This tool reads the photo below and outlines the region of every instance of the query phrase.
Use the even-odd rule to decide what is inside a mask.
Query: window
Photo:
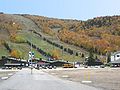
[[[117,55],[117,57],[120,57],[120,55]]]

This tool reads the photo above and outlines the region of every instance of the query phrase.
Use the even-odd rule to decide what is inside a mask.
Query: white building
[[[119,51],[117,52],[116,52],[112,54],[111,55],[111,62],[114,61],[119,60],[120,58],[120,51]]]
[[[120,51],[116,52],[111,54],[111,62],[110,63],[114,64],[112,65],[116,65],[120,66]]]

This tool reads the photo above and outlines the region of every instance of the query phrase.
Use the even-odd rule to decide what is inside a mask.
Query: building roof
[[[115,56],[116,54],[120,53],[120,51],[118,51],[113,53],[112,52],[111,56]]]
[[[16,65],[14,66],[18,65],[22,65],[19,63],[7,63],[4,65],[9,66],[13,66]]]
[[[42,62],[40,62],[36,64],[40,65],[49,65],[49,63]]]
[[[118,51],[113,53],[112,52],[111,56],[115,56],[116,54],[120,53],[120,51]]]
[[[27,60],[20,59],[12,58],[8,58],[9,60],[13,60],[23,62],[27,62]]]

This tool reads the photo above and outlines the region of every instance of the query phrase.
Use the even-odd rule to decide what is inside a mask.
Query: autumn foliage
[[[22,36],[18,35],[13,33],[13,34],[10,35],[10,39],[12,42],[19,43],[25,43],[26,41]]]
[[[18,50],[15,49],[11,51],[10,55],[13,57],[17,58],[21,58],[22,57],[22,53]]]
[[[120,50],[120,16],[113,16],[97,17],[92,19],[86,20],[88,21],[73,20],[69,20],[49,18],[40,16],[36,16],[26,15],[24,16],[32,20],[41,28],[43,32],[48,34],[51,35],[57,36],[59,39],[60,40],[66,43],[74,45],[84,49],[88,51],[91,50],[92,50],[92,52],[100,54],[104,54],[104,55],[108,52],[112,52]]]
[[[52,58],[56,60],[60,59],[60,51],[55,49],[52,51]]]

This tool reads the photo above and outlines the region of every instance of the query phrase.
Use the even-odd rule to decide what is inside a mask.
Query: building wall
[[[120,59],[120,53],[119,53],[115,55],[115,60],[116,60]]]
[[[111,61],[114,61],[120,59],[120,53],[118,53],[113,56],[112,54],[111,58]]]
[[[114,61],[115,57],[113,56],[111,56],[111,61]]]

